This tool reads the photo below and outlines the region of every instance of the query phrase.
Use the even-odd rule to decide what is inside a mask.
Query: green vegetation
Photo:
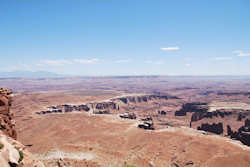
[[[19,153],[19,157],[20,155],[18,162],[19,164],[23,159],[23,153],[20,149],[19,151],[19,148],[15,147],[15,148]]]
[[[0,148],[1,150],[4,146],[1,142],[0,144]]]
[[[19,150],[18,150],[20,157],[18,161],[20,163],[23,159],[23,152]]]

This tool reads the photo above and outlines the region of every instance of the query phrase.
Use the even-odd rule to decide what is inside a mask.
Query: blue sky
[[[86,75],[250,75],[250,0],[244,0],[138,0],[0,0],[0,48],[1,64],[0,71],[48,71],[63,74]]]

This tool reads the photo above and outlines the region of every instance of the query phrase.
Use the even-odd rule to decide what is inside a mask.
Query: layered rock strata
[[[36,114],[40,115],[44,114],[59,113],[78,112],[90,112],[96,114],[109,114],[113,112],[111,111],[119,111],[121,106],[132,104],[141,103],[146,103],[155,100],[161,100],[176,99],[178,98],[174,96],[164,95],[132,95],[130,96],[125,96],[112,98],[108,100],[104,101],[96,102],[92,102],[84,104],[76,105],[72,105],[68,104],[53,106],[48,107],[47,109],[42,111],[36,112]],[[164,114],[164,112],[161,113]]]
[[[13,91],[2,88],[0,88],[0,130],[6,134],[7,135],[15,139],[17,138],[17,134],[15,128],[15,121],[13,119],[13,113],[10,112],[10,108],[12,100],[12,92]]]
[[[17,134],[15,128],[15,123],[13,119],[13,115],[10,110],[10,108],[12,101],[12,92],[13,91],[2,88],[0,88],[0,167],[45,167],[42,162],[41,162],[32,156],[32,154],[27,151],[25,146],[15,140],[17,138]]]

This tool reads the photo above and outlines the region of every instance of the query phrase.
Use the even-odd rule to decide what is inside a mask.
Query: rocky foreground
[[[14,114],[12,113],[10,108],[12,103],[12,91],[0,87],[0,167],[55,167],[77,166],[100,167],[95,163],[90,162],[83,159],[81,162],[74,162],[74,160],[65,158],[63,159],[59,156],[56,161],[50,162],[46,162],[48,161],[43,162],[43,160],[38,158],[26,149],[32,145],[24,145],[16,140],[17,136],[15,125],[15,121],[13,120]]]
[[[5,88],[0,88],[0,166],[3,167],[15,167],[19,166],[32,167],[34,166],[39,167],[45,167],[44,164],[35,158],[34,158],[30,152],[26,150],[26,147],[19,142],[15,140],[17,138],[17,134],[15,128],[15,122],[13,119],[13,115],[10,110],[10,108],[12,101],[12,95],[11,97],[12,92],[11,90],[3,89]]]

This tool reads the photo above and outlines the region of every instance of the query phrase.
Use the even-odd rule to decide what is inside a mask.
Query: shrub
[[[1,150],[4,146],[1,142],[0,144],[0,148]]]
[[[23,152],[19,150],[18,150],[20,157],[18,161],[19,164],[23,159]]]

